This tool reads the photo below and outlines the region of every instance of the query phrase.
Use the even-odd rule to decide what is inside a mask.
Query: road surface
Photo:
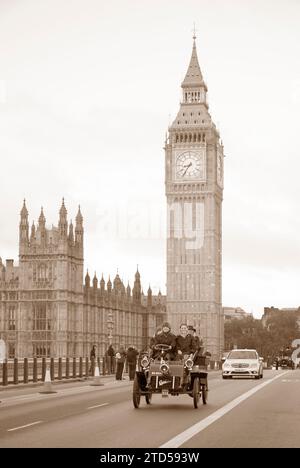
[[[300,447],[300,371],[265,370],[263,380],[236,379],[232,380],[222,380],[220,372],[210,372],[208,404],[194,410],[192,398],[187,395],[164,398],[158,395],[153,396],[151,405],[146,405],[143,397],[139,410],[133,408],[131,397],[132,382],[107,379],[102,387],[91,387],[88,382],[69,383],[55,386],[57,393],[48,395],[39,394],[42,387],[11,390],[0,390],[0,447],[82,447],[129,448],[133,447],[154,448],[163,447],[168,448],[235,447]]]

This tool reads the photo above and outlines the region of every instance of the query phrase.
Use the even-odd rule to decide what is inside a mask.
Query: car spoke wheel
[[[199,378],[195,377],[197,378],[194,378],[193,387],[193,398],[194,408],[198,408],[198,404],[200,396],[200,391]]]
[[[205,383],[203,386],[202,384],[202,401],[204,405],[207,404],[208,395],[208,391],[207,386]]]
[[[146,395],[145,394],[145,399],[147,404],[150,405],[151,403],[152,398],[152,394],[151,393]]]
[[[132,393],[133,400],[133,404],[135,408],[139,408],[141,395],[140,394],[140,389],[137,377],[136,375],[134,380],[133,387],[133,395]]]

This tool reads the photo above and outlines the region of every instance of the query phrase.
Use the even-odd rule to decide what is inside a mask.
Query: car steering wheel
[[[162,351],[167,351],[172,349],[172,346],[164,344],[156,344],[154,347],[155,350]]]

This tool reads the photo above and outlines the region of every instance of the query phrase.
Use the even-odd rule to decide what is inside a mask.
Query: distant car
[[[222,378],[226,379],[234,377],[248,377],[258,379],[263,377],[263,359],[259,357],[258,352],[254,349],[233,349],[228,355],[222,367]]]

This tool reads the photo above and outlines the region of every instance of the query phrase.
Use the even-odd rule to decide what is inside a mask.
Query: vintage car
[[[286,355],[282,355],[277,358],[278,360],[278,365],[275,367],[279,367],[282,369],[289,369],[294,370],[295,366],[295,365],[291,357],[291,356]]]
[[[153,348],[159,354],[154,358],[150,357],[149,353],[144,353],[139,362],[133,385],[133,404],[135,408],[139,408],[142,395],[145,396],[146,403],[150,405],[153,394],[161,394],[162,397],[175,396],[186,394],[193,398],[194,408],[197,408],[201,397],[203,404],[206,404],[208,395],[207,366],[210,360],[205,356],[198,356],[194,355],[186,356],[181,360],[171,360],[167,357],[171,347],[164,344],[158,344]]]

